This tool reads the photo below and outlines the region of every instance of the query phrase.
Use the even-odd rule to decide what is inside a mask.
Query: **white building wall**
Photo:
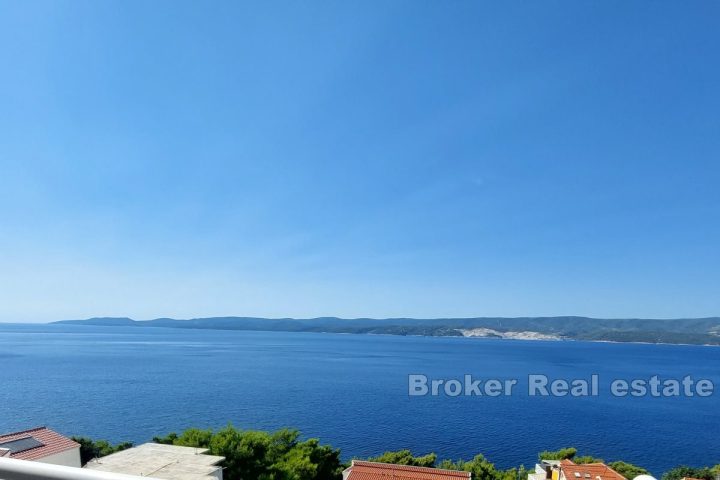
[[[81,466],[80,449],[78,446],[77,448],[68,450],[42,458],[34,461],[48,464],[61,465],[80,468]]]
[[[221,468],[219,468],[211,474],[216,480],[223,480],[223,469]]]

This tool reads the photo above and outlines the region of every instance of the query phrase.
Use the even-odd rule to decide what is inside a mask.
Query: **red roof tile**
[[[347,480],[401,480],[405,479],[412,480],[450,480],[467,479],[471,478],[470,472],[466,472],[423,467],[407,466],[354,460],[348,470],[348,475]]]
[[[33,429],[0,435],[0,443],[12,441],[30,437],[42,443],[43,445],[20,452],[10,454],[11,458],[26,460],[35,460],[76,448],[80,446],[79,444],[70,439],[44,427],[39,427]]]
[[[569,460],[561,460],[560,466],[566,480],[628,480],[620,474],[608,466],[602,463],[576,464]]]

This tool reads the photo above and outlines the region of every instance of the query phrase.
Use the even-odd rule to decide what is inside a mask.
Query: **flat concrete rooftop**
[[[222,469],[217,465],[225,459],[220,456],[207,455],[208,449],[149,443],[147,443],[90,461],[85,467],[94,470],[157,478],[167,480],[222,480]]]

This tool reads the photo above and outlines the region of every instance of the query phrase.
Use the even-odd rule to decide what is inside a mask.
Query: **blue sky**
[[[106,315],[140,318],[227,315],[290,316],[502,316],[575,314],[608,317],[673,317],[720,315],[720,29],[720,3],[707,1],[424,2],[104,2],[74,1],[0,1],[0,321],[38,321]]]

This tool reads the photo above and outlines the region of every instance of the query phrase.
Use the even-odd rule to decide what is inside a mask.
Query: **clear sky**
[[[93,316],[186,317],[225,315],[280,316],[503,316],[572,314],[609,317],[720,316],[720,3],[713,1],[414,1],[192,2],[166,1],[1,1],[0,17],[0,321],[42,321]]]

